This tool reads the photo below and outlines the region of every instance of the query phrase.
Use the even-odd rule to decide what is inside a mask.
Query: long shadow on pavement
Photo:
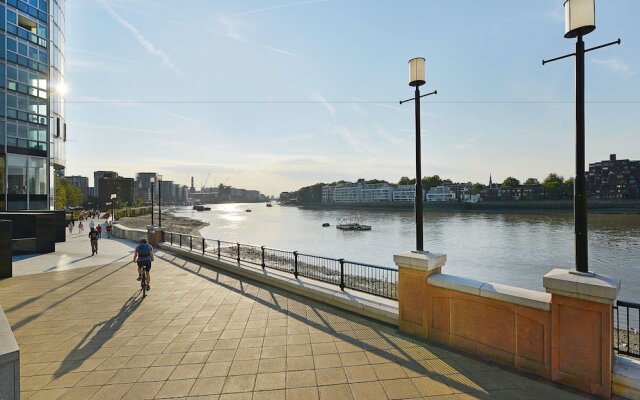
[[[131,316],[144,300],[138,291],[128,299],[116,315],[107,320],[94,325],[92,328],[67,356],[62,362],[59,368],[55,371],[54,376],[56,379],[67,373],[71,372],[83,364],[87,358],[89,358],[99,350],[107,341],[111,339],[114,335],[122,326],[129,316]]]

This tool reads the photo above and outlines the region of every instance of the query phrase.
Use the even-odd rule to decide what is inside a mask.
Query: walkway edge
[[[308,280],[297,279],[270,271],[254,268],[237,263],[232,263],[206,256],[183,249],[179,247],[170,245],[165,242],[158,245],[160,249],[167,253],[181,256],[215,268],[221,269],[234,274],[243,276],[268,285],[317,301],[394,326],[398,327],[398,312],[397,305],[385,304],[384,300],[379,302],[355,295],[351,292],[336,290]]]
[[[4,311],[0,306],[0,399],[20,399],[20,350],[10,325],[5,315]]]

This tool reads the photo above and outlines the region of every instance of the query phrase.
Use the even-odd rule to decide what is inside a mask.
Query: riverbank
[[[200,235],[200,231],[201,229],[210,225],[209,223],[186,217],[179,217],[163,212],[162,215],[162,227],[167,231],[190,235]],[[145,216],[131,217],[123,217],[118,220],[118,224],[134,229],[146,229],[151,221],[151,215],[143,215]],[[154,222],[158,225],[158,213],[155,213],[154,218]]]
[[[486,201],[475,203],[447,202],[423,202],[423,212],[458,212],[535,214],[573,214],[573,200],[551,200],[529,201],[520,201]],[[326,203],[300,204],[296,206],[307,209],[328,210],[352,210],[413,211],[414,207],[412,203],[405,202],[401,203],[379,202],[371,203]],[[588,201],[588,213],[593,214],[640,214],[640,200],[592,200]]]

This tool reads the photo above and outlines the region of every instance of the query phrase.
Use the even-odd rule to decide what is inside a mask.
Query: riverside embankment
[[[210,225],[209,223],[187,217],[183,217],[175,216],[171,214],[163,212],[162,215],[162,227],[167,231],[191,235],[200,235],[200,231],[201,229]],[[146,229],[151,223],[151,215],[142,215],[144,216],[130,217],[123,217],[118,220],[118,224],[133,229]],[[157,226],[159,220],[159,216],[157,212],[154,215],[154,221]]]
[[[531,201],[521,200],[519,201],[484,201],[476,203],[448,202],[425,202],[422,209],[426,212],[440,212],[445,211],[464,212],[499,213],[555,214],[571,214],[573,210],[573,200],[545,200]],[[324,210],[356,210],[360,209],[388,211],[395,210],[413,210],[413,203],[371,202],[373,203],[320,203],[300,204],[296,205],[302,208]],[[640,214],[640,200],[592,200],[588,201],[588,212],[592,214]]]

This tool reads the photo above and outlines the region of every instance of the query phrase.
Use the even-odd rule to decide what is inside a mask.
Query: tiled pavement
[[[209,400],[214,399],[398,399],[413,398],[448,399],[578,399],[586,396],[496,367],[405,336],[393,329],[244,279],[210,270],[161,252],[152,269],[152,290],[146,298],[141,298],[134,265],[121,260],[103,265],[13,278],[0,282],[0,302],[12,326],[21,350],[22,399],[153,399],[168,398]]]

